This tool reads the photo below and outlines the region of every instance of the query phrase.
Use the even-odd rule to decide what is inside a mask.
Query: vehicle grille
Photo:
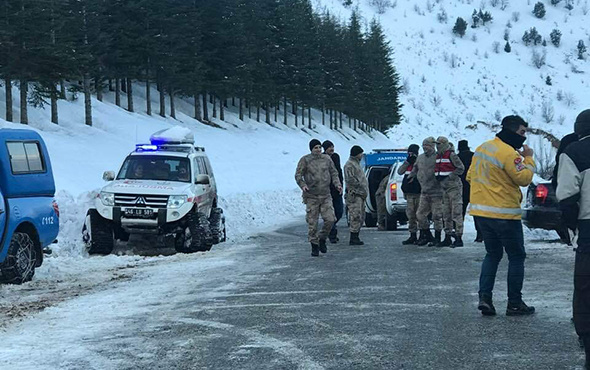
[[[166,208],[169,196],[167,195],[156,195],[134,194],[115,194],[115,206],[124,207],[149,207],[158,209],[161,208]]]

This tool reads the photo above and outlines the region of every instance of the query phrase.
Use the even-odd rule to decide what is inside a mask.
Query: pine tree
[[[585,59],[585,54],[587,50],[587,49],[583,40],[579,40],[577,47],[578,55],[578,59],[583,60]]]
[[[511,51],[511,46],[508,40],[505,45],[504,50],[506,53],[510,53]]]
[[[465,32],[467,28],[467,23],[463,18],[459,17],[458,17],[455,24],[453,28],[453,33],[462,37],[465,35]]]
[[[552,84],[552,80],[550,76],[547,76],[545,81],[546,85],[547,85],[551,86]]]
[[[558,29],[553,29],[550,34],[550,38],[552,43],[555,47],[559,47],[560,45],[561,38],[562,34]]]
[[[533,12],[534,15],[538,18],[542,18],[545,16],[546,12],[544,4],[541,2],[537,2],[534,7]]]

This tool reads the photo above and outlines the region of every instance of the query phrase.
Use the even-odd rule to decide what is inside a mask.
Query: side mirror
[[[103,177],[102,177],[104,181],[113,181],[115,179],[115,175],[114,171],[106,171],[103,173]]]
[[[202,185],[209,185],[210,183],[210,178],[208,175],[204,174],[198,174],[196,178],[195,184]]]

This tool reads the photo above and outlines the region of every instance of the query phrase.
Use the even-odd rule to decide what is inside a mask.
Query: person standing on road
[[[459,176],[464,173],[465,168],[462,162],[454,150],[453,146],[445,136],[439,136],[436,143],[437,153],[435,168],[435,175],[443,190],[443,218],[444,222],[445,238],[438,246],[443,247],[451,246],[456,247],[463,247],[462,237],[463,233],[463,220],[462,211],[463,207],[462,190],[462,184]],[[455,227],[455,242],[452,241],[453,227]]]
[[[387,187],[389,180],[390,172],[386,172],[377,189],[375,193],[375,199],[377,211],[377,217],[378,231],[382,231],[386,230],[386,220],[387,214],[386,199]]]
[[[459,152],[458,155],[462,162],[465,168],[465,170],[461,176],[461,179],[463,187],[462,197],[463,199],[463,220],[464,220],[468,206],[470,202],[470,191],[471,187],[469,183],[466,179],[467,174],[471,166],[474,153],[471,151],[467,140],[460,140],[458,143],[458,148]],[[476,230],[476,237],[475,242],[479,243],[483,241],[483,238],[476,222],[474,222]]]
[[[442,189],[435,176],[436,154],[435,146],[437,141],[432,137],[424,139],[422,145],[424,153],[420,154],[417,158],[409,178],[412,179],[417,178],[421,187],[421,192],[418,211],[417,212],[417,218],[420,229],[420,237],[416,244],[419,246],[427,245],[434,246],[441,242],[441,234],[443,226],[442,205],[443,194]],[[435,230],[435,236],[433,237],[429,229],[429,221],[428,217],[432,212]]]
[[[330,183],[330,191],[334,208],[336,220],[330,232],[328,237],[331,243],[337,243],[339,240],[337,236],[337,223],[341,218],[343,214],[344,207],[342,195],[342,192],[338,190],[338,189],[334,183]],[[321,144],[324,150],[324,154],[328,155],[331,158],[338,173],[338,177],[342,185],[343,182],[343,174],[340,162],[340,158],[338,154],[334,151],[334,145],[330,140],[326,140]]]
[[[529,315],[535,313],[535,308],[526,305],[522,299],[522,289],[524,277],[524,261],[526,256],[521,218],[521,209],[522,193],[520,187],[526,187],[531,183],[535,170],[535,163],[533,157],[533,150],[524,144],[528,125],[520,116],[512,115],[502,119],[502,129],[493,140],[487,141],[478,147],[474,155],[474,161],[468,173],[467,178],[471,185],[471,203],[470,214],[476,218],[482,233],[486,250],[486,254],[482,264],[479,285],[479,300],[478,309],[485,315],[495,315],[496,311],[492,301],[492,294],[498,266],[505,250],[509,260],[508,273],[508,300],[506,315]]]
[[[574,272],[573,316],[576,332],[583,342],[586,356],[585,368],[590,370],[590,108],[580,113],[576,119],[574,131],[580,139],[570,144],[560,156],[558,171],[556,195],[567,227],[576,231],[575,243],[577,243]]]
[[[410,175],[416,162],[419,152],[419,146],[416,144],[411,144],[408,148],[408,157],[398,169],[398,175],[403,175],[402,186],[402,190],[407,203],[406,208],[406,215],[408,219],[408,228],[411,236],[406,240],[402,242],[402,245],[407,245],[416,244],[418,240],[417,235],[418,226],[417,221],[417,213],[419,206],[421,189],[420,184],[417,178],[410,178]]]
[[[303,192],[303,203],[306,204],[306,220],[308,224],[308,237],[312,247],[311,256],[318,256],[320,251],[323,253],[327,253],[326,239],[336,219],[330,193],[330,184],[335,184],[337,190],[342,193],[342,186],[338,177],[338,173],[330,157],[321,153],[321,142],[316,139],[312,139],[309,144],[311,154],[306,155],[301,158],[297,166],[295,177],[296,182]],[[322,230],[318,233],[318,221],[320,213],[324,222]]]
[[[368,194],[368,181],[360,165],[360,162],[363,156],[363,149],[359,146],[355,145],[351,149],[349,158],[344,167],[344,173],[346,188],[345,199],[349,214],[350,230],[350,245],[365,245],[359,238],[360,229],[364,222],[365,214],[365,201]]]

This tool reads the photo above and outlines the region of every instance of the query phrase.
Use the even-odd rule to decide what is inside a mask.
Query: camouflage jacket
[[[302,157],[298,163],[295,175],[295,179],[298,185],[302,190],[305,185],[309,190],[303,194],[304,200],[309,196],[317,197],[330,196],[330,184],[335,184],[335,187],[342,186],[338,176],[338,173],[331,158],[325,154],[321,154],[317,155],[312,153]]]
[[[363,198],[366,198],[368,194],[368,182],[363,170],[360,165],[360,160],[351,156],[346,163],[344,167],[344,175],[346,187],[346,195],[357,195]]]
[[[436,152],[434,152],[430,155],[423,153],[419,155],[413,168],[409,178],[417,178],[421,187],[421,194],[442,196],[442,188],[435,176]]]

